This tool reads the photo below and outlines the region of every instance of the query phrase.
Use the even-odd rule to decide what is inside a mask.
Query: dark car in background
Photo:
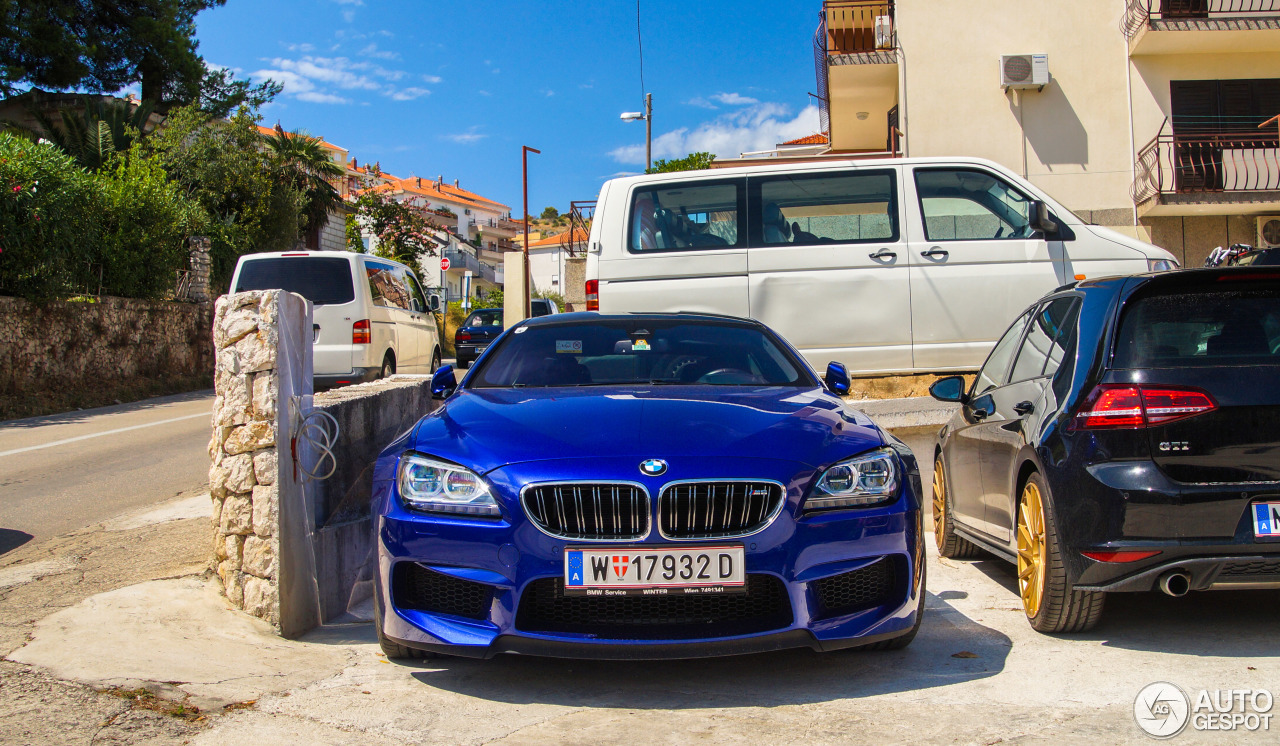
[[[1174,597],[1200,590],[1280,588],[1280,274],[1274,270],[1233,267],[1092,280],[1053,292],[1022,314],[1002,336],[967,392],[960,377],[941,379],[930,390],[936,399],[961,402],[961,408],[941,430],[934,456],[933,510],[936,542],[943,557],[974,557],[982,548],[1015,563],[1025,613],[1034,628],[1044,632],[1083,631],[1099,622],[1107,592],[1160,590]]]
[[[473,310],[456,331],[454,336],[455,354],[458,367],[466,368],[487,349],[488,345],[503,332],[503,308],[489,308]]]

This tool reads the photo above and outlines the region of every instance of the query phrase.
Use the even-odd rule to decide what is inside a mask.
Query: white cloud
[[[388,50],[379,50],[377,43],[371,43],[358,52],[361,56],[365,56],[388,60],[394,60],[400,57],[399,53]]]
[[[431,93],[427,89],[415,87],[410,87],[398,90],[389,90],[383,93],[396,101],[409,101]]]
[[[480,95],[488,97],[492,95],[490,91],[484,90],[479,90],[476,92]]]
[[[441,138],[460,144],[473,144],[487,137],[489,135],[477,132],[478,126],[473,126],[463,133],[444,135]]]
[[[338,104],[350,104],[351,100],[336,95],[313,91],[308,91],[295,95],[298,100],[315,103]]]
[[[759,99],[743,96],[735,92],[733,93],[719,93],[710,97],[720,103],[731,106],[744,105],[754,105],[759,103]]]
[[[693,128],[680,128],[655,137],[653,144],[653,158],[681,158],[690,153],[705,151],[721,157],[735,157],[744,152],[772,149],[777,143],[814,133],[820,128],[817,106],[808,105],[794,117],[790,116],[791,110],[786,105],[766,102],[721,115]],[[615,149],[609,153],[617,162],[629,164],[643,164],[645,155],[645,145],[641,143]]]
[[[355,14],[355,10],[342,10],[342,16],[345,22],[350,23],[354,22]]]
[[[686,105],[713,110],[719,109],[717,106],[706,99],[701,97],[696,97],[685,102]]]
[[[299,43],[297,44],[289,44],[284,47],[290,52],[309,53],[315,50],[314,44],[306,43]]]
[[[334,0],[337,4],[344,5],[360,6],[364,5],[363,0]]]
[[[421,75],[422,79],[426,82],[430,84],[439,84],[442,80],[441,76],[431,75]]]
[[[347,58],[341,57],[328,58],[324,57],[305,56],[296,60],[277,58],[270,60],[271,64],[283,70],[289,71],[311,80],[331,84],[343,89],[356,89],[377,90],[381,86],[367,77],[352,71],[357,70],[362,71],[370,67],[365,63],[351,63]]]

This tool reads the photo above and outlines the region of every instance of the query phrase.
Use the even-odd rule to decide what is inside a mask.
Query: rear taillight
[[[1099,550],[1081,552],[1084,556],[1099,562],[1116,563],[1128,563],[1150,558],[1160,554],[1160,550]]]
[[[367,344],[371,343],[370,321],[368,319],[357,321],[353,324],[352,339],[352,344]]]
[[[599,281],[595,279],[585,281],[585,290],[586,310],[591,311],[599,311]]]
[[[1144,385],[1102,384],[1093,390],[1074,419],[1071,428],[1075,430],[1106,429],[1133,429],[1165,424],[1215,410],[1217,405],[1207,393],[1192,388]]]
[[[455,337],[455,341],[469,341],[471,338],[470,332],[458,331]]]

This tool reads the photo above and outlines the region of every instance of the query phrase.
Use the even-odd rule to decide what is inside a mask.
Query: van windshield
[[[275,257],[277,258],[243,259],[234,292],[257,290],[280,289],[300,295],[316,305],[343,304],[353,301],[355,296],[350,262],[342,258],[308,257]]]

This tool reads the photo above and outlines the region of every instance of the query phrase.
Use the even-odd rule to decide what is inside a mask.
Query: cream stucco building
[[[814,6],[821,13],[814,44],[825,141],[815,148],[810,140],[780,149],[774,157],[804,159],[837,155],[977,156],[997,161],[1023,174],[1088,220],[1149,240],[1173,252],[1186,266],[1198,266],[1213,247],[1236,242],[1258,244],[1266,216],[1280,215],[1280,125],[1262,123],[1280,113],[1280,0],[970,0],[830,0]],[[1043,86],[1013,87],[1004,84],[1032,72],[1033,55],[1046,55],[1049,78]],[[1024,56],[1022,61],[1005,62],[1005,56]],[[1280,246],[1279,221],[1272,238]]]

